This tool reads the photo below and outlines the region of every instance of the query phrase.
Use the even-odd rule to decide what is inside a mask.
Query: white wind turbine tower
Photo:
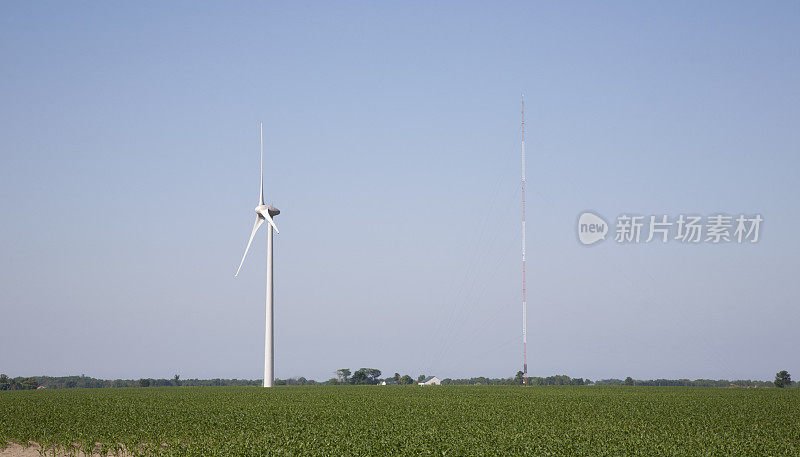
[[[259,204],[255,207],[256,219],[242,259],[235,275],[238,276],[250,246],[257,231],[264,221],[268,221],[267,264],[266,310],[265,353],[264,387],[274,387],[274,361],[273,306],[274,302],[273,297],[273,228],[278,234],[279,232],[273,220],[274,216],[281,214],[278,209],[264,203],[263,182],[263,126],[260,122],[261,152],[261,168],[260,183]]]

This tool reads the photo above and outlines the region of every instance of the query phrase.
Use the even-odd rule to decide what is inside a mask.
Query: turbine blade
[[[267,216],[266,218],[268,222],[277,233],[280,233],[271,216]]]
[[[238,269],[235,276],[238,276],[251,244],[258,229],[264,221],[264,219],[261,215],[257,215],[257,217],[243,256]]]
[[[260,179],[260,187],[259,204],[264,205],[263,179],[263,124],[264,123],[260,122]]]

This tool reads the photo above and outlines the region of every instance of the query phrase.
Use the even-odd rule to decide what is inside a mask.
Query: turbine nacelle
[[[260,204],[254,209],[256,213],[260,215],[265,218],[269,217],[273,217],[280,214],[280,210],[273,206],[264,204]]]
[[[274,230],[278,233],[280,233],[276,225],[273,220],[273,216],[280,214],[280,211],[276,208],[270,205],[260,204],[254,209],[257,214],[257,225],[266,220]]]

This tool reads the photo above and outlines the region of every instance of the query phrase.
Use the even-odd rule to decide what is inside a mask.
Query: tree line
[[[504,378],[495,378],[479,377],[456,379],[446,378],[442,380],[442,385],[524,385],[523,372],[519,371],[514,377]],[[528,385],[536,386],[575,385],[588,385],[592,384],[592,380],[580,378],[572,378],[566,375],[556,375],[547,377],[528,377]]]
[[[107,388],[140,387],[189,386],[238,386],[259,385],[263,384],[261,380],[229,379],[191,379],[183,380],[176,374],[171,379],[161,378],[119,379],[101,379],[85,376],[71,376],[55,377],[47,376],[21,377],[11,378],[4,374],[0,374],[0,390],[28,390],[40,387],[52,389],[85,388]]]
[[[33,377],[22,377],[10,378],[4,374],[0,374],[0,391],[5,390],[31,390],[36,389],[40,386]]]
[[[721,379],[717,380],[709,379],[697,379],[693,380],[687,379],[667,379],[639,380],[628,377],[624,380],[614,378],[598,380],[593,385],[627,386],[645,386],[668,387],[729,387],[733,386],[738,387],[771,387],[777,384],[766,381],[754,380],[732,380]]]
[[[83,375],[58,377],[42,376],[11,378],[4,374],[0,374],[0,390],[30,390],[42,387],[52,389],[83,388],[161,387],[170,386],[263,386],[263,380],[231,379],[216,378],[212,379],[190,379],[182,380],[177,374],[170,378],[115,379],[111,380],[94,378]],[[609,386],[714,387],[800,387],[800,383],[793,382],[790,375],[785,369],[777,373],[773,382],[756,380],[668,379],[638,380],[628,377],[624,380],[614,378],[595,381],[563,375],[544,377],[528,377],[528,386],[604,385]],[[275,385],[375,385],[383,382],[394,385],[416,385],[427,377],[423,374],[419,375],[416,379],[407,374],[403,375],[396,373],[392,376],[381,378],[382,371],[374,368],[361,368],[353,372],[346,367],[335,371],[336,376],[326,381],[320,382],[302,377],[275,380]],[[523,374],[520,370],[514,377],[504,378],[477,377],[458,379],[445,378],[441,380],[442,385],[523,385]]]
[[[325,384],[332,385],[372,385],[384,383],[395,385],[412,385],[422,382],[428,376],[421,374],[415,379],[408,374],[402,375],[397,372],[392,376],[381,379],[380,377],[382,373],[380,370],[372,368],[361,368],[353,373],[347,368],[343,368],[335,371],[336,377],[328,380]]]

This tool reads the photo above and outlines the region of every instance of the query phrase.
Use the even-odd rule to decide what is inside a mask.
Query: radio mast
[[[522,112],[521,128],[522,126],[522,140],[521,144],[522,160],[521,194],[522,194],[522,329],[523,351],[523,384],[527,387],[527,311],[526,288],[526,184],[525,161],[525,113],[524,92],[521,97]]]

